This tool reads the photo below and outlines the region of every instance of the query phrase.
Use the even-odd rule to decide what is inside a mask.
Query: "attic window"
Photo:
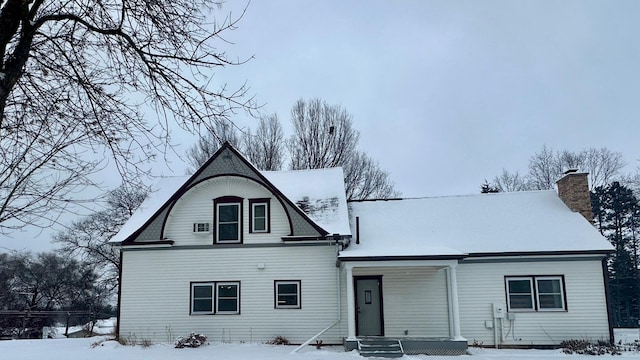
[[[215,226],[216,224],[215,239],[216,243],[242,243],[242,198],[236,197],[222,197],[214,200],[215,212]]]
[[[270,230],[270,199],[250,199],[249,202],[250,206],[249,211],[250,224],[249,233],[268,233]]]

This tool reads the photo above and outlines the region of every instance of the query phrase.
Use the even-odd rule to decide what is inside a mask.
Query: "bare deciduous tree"
[[[494,178],[492,185],[495,189],[501,192],[528,191],[532,189],[529,180],[526,176],[523,176],[517,171],[513,173],[508,172],[505,168],[501,175]]]
[[[351,116],[343,107],[330,105],[319,99],[313,99],[306,102],[301,99],[294,104],[291,113],[293,133],[286,143],[290,158],[290,168],[295,170],[343,167],[345,178],[345,186],[348,199],[363,199],[399,197],[400,193],[396,191],[388,173],[379,167],[378,163],[362,152],[356,150],[359,134],[352,126]],[[276,114],[261,118],[256,133],[246,130],[241,137],[241,148],[235,136],[231,139],[208,137],[201,138],[189,151],[187,155],[191,165],[190,172],[192,173],[205,163],[226,139],[241,152],[260,170],[280,170],[284,161],[284,144],[282,127]],[[217,134],[226,134],[221,129]]]
[[[97,276],[89,265],[70,258],[65,258],[54,253],[39,253],[35,255],[28,253],[13,253],[4,258],[9,262],[4,267],[12,269],[14,276],[10,281],[10,291],[13,292],[15,303],[7,305],[17,310],[27,309],[38,310],[70,309],[74,304],[89,302],[96,289],[94,285]]]
[[[560,179],[563,172],[562,164],[558,160],[556,155],[552,149],[544,145],[541,151],[533,155],[529,160],[529,178],[532,188],[536,190],[544,190],[553,189],[557,180]]]
[[[99,277],[99,282],[105,290],[111,293],[117,288],[120,267],[119,250],[108,243],[145,199],[147,193],[146,189],[121,186],[108,194],[107,201],[107,208],[89,215],[78,221],[73,222],[66,230],[56,233],[53,238],[54,242],[60,245],[59,252],[68,257],[76,257],[90,264]]]
[[[216,123],[214,130],[206,135],[200,137],[196,143],[188,149],[186,156],[190,166],[187,170],[187,174],[192,174],[198,169],[220,148],[223,143],[228,142],[235,147],[239,145],[240,140],[235,125],[230,121],[224,120]]]
[[[342,166],[344,171],[347,198],[352,200],[399,197],[400,193],[395,190],[387,172],[381,169],[377,163],[364,153],[356,150],[359,134],[352,126],[352,117],[343,107],[330,105],[318,99],[313,99],[307,102],[301,99],[296,102],[291,111],[291,118],[294,132],[287,143],[290,153],[292,169],[315,169]]]
[[[387,171],[382,170],[376,162],[363,152],[357,151],[352,155],[350,159],[344,167],[345,188],[347,199],[353,199],[357,200],[368,199],[385,199],[399,197],[400,193],[396,191]]]
[[[582,165],[578,167],[589,173],[589,181],[591,190],[592,190],[599,186],[604,186],[611,183],[619,176],[620,172],[626,165],[623,156],[620,152],[613,152],[606,148],[591,148],[581,151],[581,153],[584,158]]]
[[[91,184],[90,175],[106,166],[108,160],[125,179],[141,174],[140,164],[170,147],[170,127],[173,122],[187,131],[213,130],[216,122],[226,119],[238,109],[255,110],[254,101],[246,96],[247,88],[243,86],[235,90],[212,84],[212,69],[244,63],[244,60],[230,60],[224,51],[215,48],[216,44],[224,42],[222,35],[235,28],[239,19],[230,17],[206,24],[207,17],[219,4],[212,0],[138,1],[106,0],[102,1],[2,0],[0,4],[0,151],[3,155],[0,161],[0,232],[32,224],[47,226],[70,201],[78,199],[77,193]],[[155,110],[153,117],[144,115],[148,109]]]
[[[300,98],[294,105],[291,111],[291,119],[293,127],[293,132],[287,144],[290,152],[292,169],[315,169],[342,166],[347,163],[354,152],[360,135],[352,126],[352,117],[342,106],[332,106],[319,99],[312,99],[307,102]]]
[[[262,118],[254,135],[249,129],[242,138],[242,151],[247,157],[258,169],[270,171],[275,170],[281,170],[284,162],[284,136],[282,128],[276,113]]]
[[[519,172],[511,173],[504,169],[502,175],[495,177],[492,185],[503,191],[543,190],[554,189],[557,180],[561,178],[567,169],[577,169],[588,173],[590,190],[594,190],[597,186],[604,186],[621,177],[620,172],[625,165],[622,153],[612,151],[606,148],[589,148],[578,152],[566,151],[558,152],[545,145],[540,152],[534,154],[529,160],[529,172],[527,176],[520,176]]]
[[[529,171],[530,179],[535,189],[553,189],[556,182],[566,170],[574,168],[589,173],[589,179],[590,191],[599,186],[603,186],[608,184],[616,178],[625,165],[622,154],[618,152],[614,152],[606,148],[590,148],[577,152],[566,151],[556,152],[544,145],[542,150],[531,157],[529,164]]]

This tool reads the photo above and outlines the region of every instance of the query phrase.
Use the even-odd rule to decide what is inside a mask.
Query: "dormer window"
[[[242,198],[230,196],[215,199],[214,201],[215,213],[214,211],[216,229],[215,233],[214,242],[219,243],[242,243]]]
[[[250,209],[250,227],[249,232],[254,233],[268,233],[270,230],[270,199],[249,199]]]

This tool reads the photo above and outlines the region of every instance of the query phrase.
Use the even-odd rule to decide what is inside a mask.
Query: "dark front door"
[[[374,277],[355,277],[356,309],[356,321],[357,325],[356,336],[383,336],[382,290],[382,276],[376,276]]]

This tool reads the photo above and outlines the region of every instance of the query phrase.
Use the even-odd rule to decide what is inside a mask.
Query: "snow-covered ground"
[[[108,335],[114,333],[115,324],[117,320],[114,316],[113,318],[97,320],[93,328],[93,333],[99,335]],[[66,338],[65,333],[67,330],[65,326],[60,325],[50,328],[44,328],[43,333],[44,338]],[[68,329],[68,333],[71,334],[78,332],[84,329],[91,329],[89,322],[88,324],[75,326],[70,326]]]
[[[212,344],[193,349],[192,348],[176,349],[171,344],[157,344],[149,347],[135,346],[124,346],[105,337],[95,337],[80,339],[18,340],[0,341],[0,358],[15,360],[64,360],[81,359],[104,360],[176,360],[180,359],[199,360],[221,359],[230,360],[336,360],[363,359],[356,351],[344,352],[342,347],[328,347],[318,350],[311,346],[295,354],[289,354],[296,347],[258,344]],[[469,355],[453,357],[431,356],[406,356],[402,359],[429,360],[457,359],[464,360],[505,360],[509,359],[528,360],[595,360],[595,356],[581,355],[566,355],[560,350],[505,350],[470,348]],[[638,339],[639,332],[636,328],[632,330],[616,330],[616,339],[631,343]],[[640,352],[625,352],[620,356],[628,359],[640,359]],[[604,355],[597,359],[614,357],[611,355]]]

